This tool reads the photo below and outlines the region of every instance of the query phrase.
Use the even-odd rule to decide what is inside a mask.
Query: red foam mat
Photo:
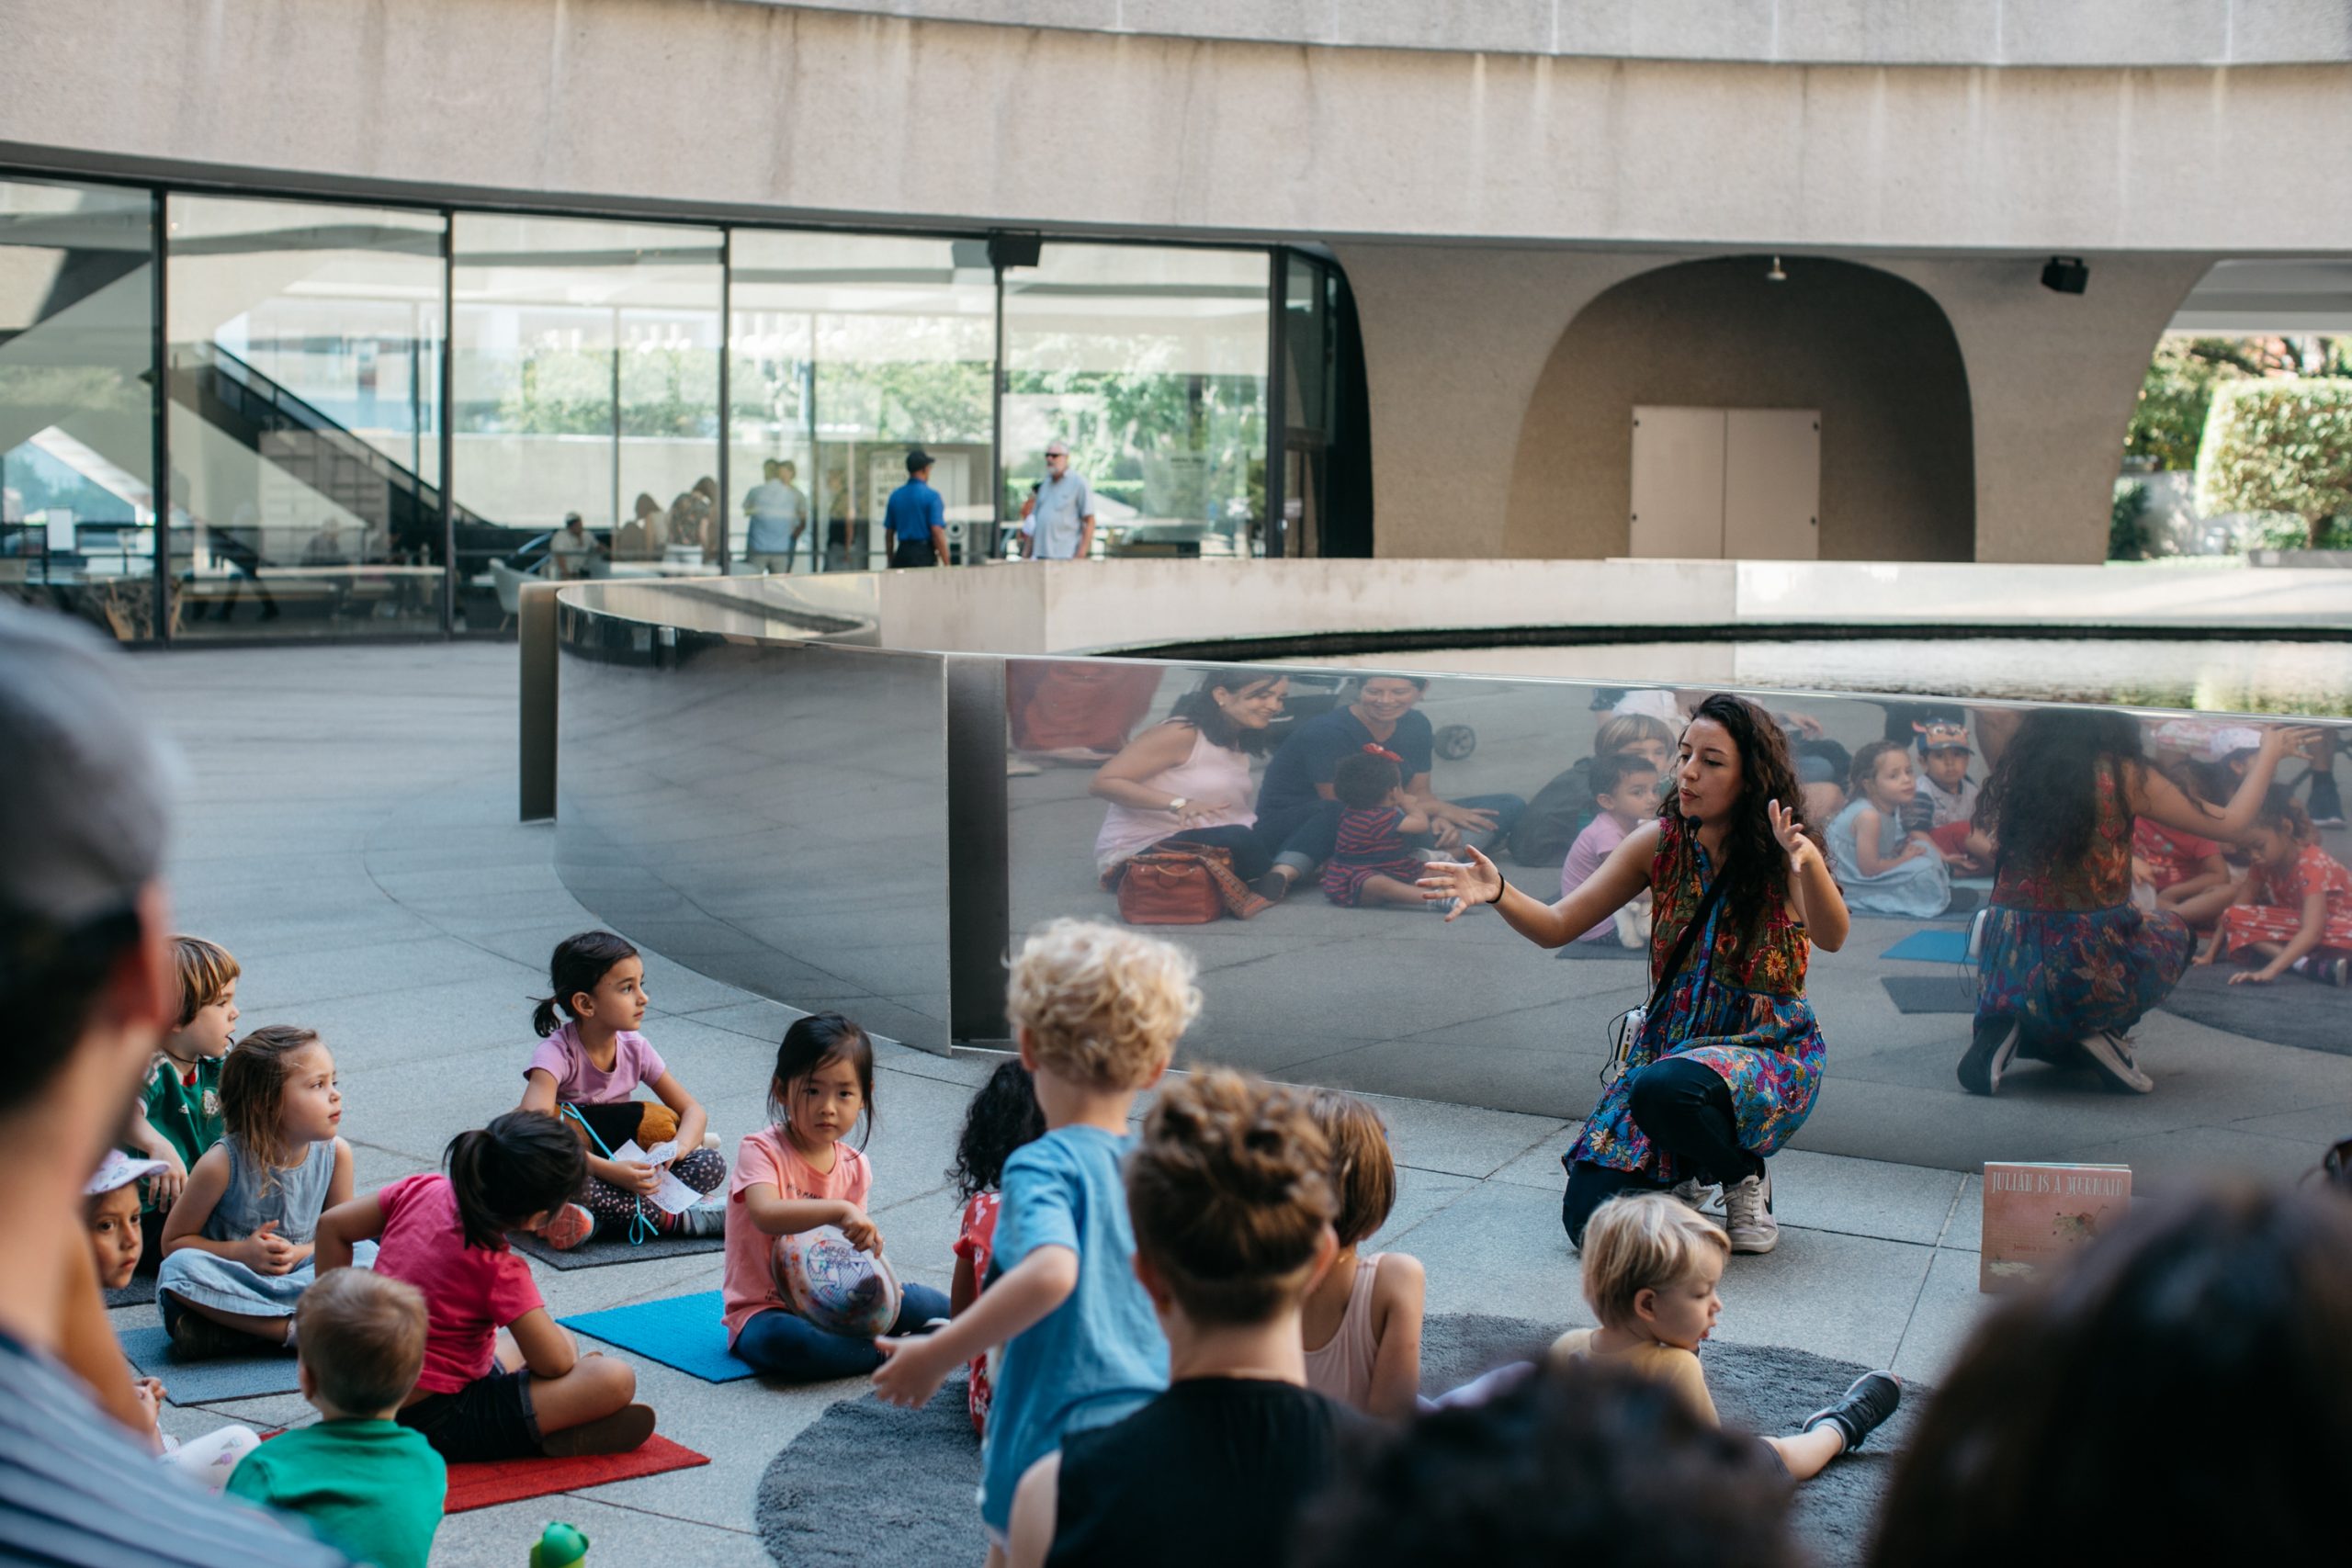
[[[656,1434],[637,1450],[626,1453],[561,1459],[538,1457],[491,1462],[451,1463],[448,1467],[445,1513],[453,1514],[533,1497],[709,1464],[709,1458]]]

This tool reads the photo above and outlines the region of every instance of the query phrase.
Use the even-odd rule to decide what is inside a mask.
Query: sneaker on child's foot
[[[724,1235],[726,1207],[724,1202],[707,1200],[692,1205],[674,1216],[675,1224],[673,1234],[682,1237],[706,1237]]]
[[[570,1251],[594,1235],[596,1224],[594,1214],[579,1203],[566,1203],[551,1217],[541,1232],[542,1237],[550,1247],[560,1251]]]
[[[1770,1172],[1760,1176],[1753,1175],[1724,1186],[1723,1195],[1730,1248],[1733,1253],[1761,1254],[1774,1250],[1781,1236],[1778,1224],[1772,1213]]]
[[[655,1411],[643,1404],[631,1404],[610,1415],[576,1427],[565,1428],[546,1436],[541,1443],[543,1452],[549,1457],[572,1457],[628,1452],[641,1447],[653,1433],[656,1424]]]
[[[1807,1432],[1826,1423],[1838,1428],[1844,1439],[1844,1451],[1849,1453],[1860,1448],[1871,1433],[1891,1416],[1900,1404],[1902,1382],[1889,1371],[1872,1371],[1855,1380],[1838,1403],[1805,1418],[1800,1429]]]
[[[2098,1031],[2083,1037],[2080,1042],[2084,1051],[2108,1087],[2120,1092],[2150,1093],[2154,1087],[2153,1079],[2136,1066],[2128,1039],[2110,1031]]]
[[[259,1353],[264,1344],[259,1338],[232,1328],[192,1309],[181,1308],[170,1330],[171,1355],[175,1360],[193,1361],[228,1355]]]

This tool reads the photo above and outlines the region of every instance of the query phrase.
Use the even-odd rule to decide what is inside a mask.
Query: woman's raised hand
[[[1768,801],[1768,816],[1774,837],[1790,856],[1792,874],[1801,874],[1806,868],[1809,857],[1817,860],[1820,852],[1798,824],[1795,814],[1776,799]]]
[[[2273,727],[2264,732],[2260,748],[2278,757],[2309,757],[2312,750],[2324,738],[2324,732],[2320,727],[2304,726]]]
[[[1490,859],[1476,849],[1465,847],[1466,861],[1426,863],[1415,885],[1423,889],[1426,901],[1454,900],[1456,907],[1444,917],[1449,922],[1475,905],[1488,903],[1498,897],[1504,882],[1500,873]]]

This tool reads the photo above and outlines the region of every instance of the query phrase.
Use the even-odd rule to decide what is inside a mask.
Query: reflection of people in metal
[[[1012,743],[1016,751],[1043,760],[1096,763],[1105,761],[1124,748],[1158,693],[1163,669],[1148,663],[1009,660],[1006,675]]]
[[[1090,792],[1110,803],[1095,845],[1096,867],[1107,882],[1132,855],[1170,841],[1225,849],[1230,853],[1235,873],[1246,880],[1261,879],[1284,845],[1265,834],[1250,804],[1250,754],[1282,708],[1288,683],[1279,673],[1228,668],[1210,672],[1194,690],[1178,700],[1169,719],[1144,731],[1095,773]]]
[[[895,568],[928,567],[945,563],[948,558],[944,500],[928,481],[934,459],[918,447],[906,456],[907,481],[892,492],[886,504],[885,525],[893,540],[890,565]]]
[[[1048,474],[1023,504],[1022,535],[1025,555],[1034,559],[1086,559],[1091,556],[1096,519],[1093,497],[1086,478],[1072,471],[1068,446],[1056,439],[1045,449]]]
[[[1430,791],[1434,740],[1430,722],[1417,707],[1428,682],[1419,677],[1372,676],[1362,679],[1351,705],[1304,720],[1283,742],[1264,773],[1256,807],[1265,833],[1291,840],[1310,857],[1303,867],[1279,863],[1257,891],[1279,900],[1296,879],[1332,854],[1340,810],[1331,782],[1340,761],[1376,744],[1398,755],[1408,807],[1430,818],[1439,848],[1451,848],[1472,837],[1489,849],[1509,833],[1526,806],[1522,798],[1509,795],[1480,795],[1449,803]]]
[[[2154,1083],[2137,1065],[2127,1032],[2175,987],[2189,962],[2192,938],[2181,917],[2168,910],[2140,908],[2131,899],[2131,845],[2135,816],[2180,831],[2234,840],[2252,824],[2281,758],[2312,740],[2312,729],[2267,730],[2227,807],[2218,812],[2189,796],[2143,760],[2137,721],[2120,712],[2047,709],[2018,716],[2013,709],[1980,712],[1978,736],[1996,763],[1978,802],[1974,822],[1995,843],[1996,882],[1979,956],[1979,992],[1971,1045],[1957,1066],[1960,1081],[1972,1094],[1994,1094],[2015,1056],[2096,1071],[2110,1088],[2145,1094]]]
[[[2352,873],[2314,841],[2316,830],[2306,810],[2284,789],[2269,792],[2245,840],[2252,865],[2232,886],[2232,902],[2220,912],[2211,943],[2196,961],[2205,965],[2225,956],[2242,962],[2256,958],[2267,961],[2231,975],[2230,984],[2270,984],[2290,971],[2339,987],[2352,982]]]
[[[1562,1221],[1579,1247],[1587,1220],[1602,1202],[1623,1191],[1721,1185],[1733,1250],[1760,1254],[1778,1245],[1766,1161],[1809,1115],[1826,1069],[1826,1045],[1804,992],[1809,947],[1840,948],[1850,919],[1800,805],[1785,738],[1761,707],[1722,694],[1703,702],[1678,745],[1674,795],[1658,819],[1637,828],[1577,890],[1551,904],[1508,885],[1491,861],[1473,849],[1466,864],[1432,863],[1421,882],[1430,897],[1493,904],[1508,924],[1543,947],[1559,949],[1647,888],[1654,892],[1650,1003],[1631,1037],[1623,1072],[1606,1087],[1564,1161],[1569,1171]]]

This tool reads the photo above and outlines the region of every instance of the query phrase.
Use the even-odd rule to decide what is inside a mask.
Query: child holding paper
[[[553,994],[537,1003],[533,1025],[542,1040],[526,1071],[526,1089],[517,1109],[560,1116],[587,1146],[589,1179],[580,1200],[542,1234],[549,1246],[567,1250],[598,1233],[648,1225],[656,1233],[702,1237],[724,1234],[724,1203],[700,1201],[726,1180],[725,1156],[704,1145],[707,1116],[638,1028],[649,1007],[642,960],[635,948],[616,933],[594,930],[567,938],[555,948],[549,965]],[[635,1099],[639,1085],[651,1088],[659,1104]]]

